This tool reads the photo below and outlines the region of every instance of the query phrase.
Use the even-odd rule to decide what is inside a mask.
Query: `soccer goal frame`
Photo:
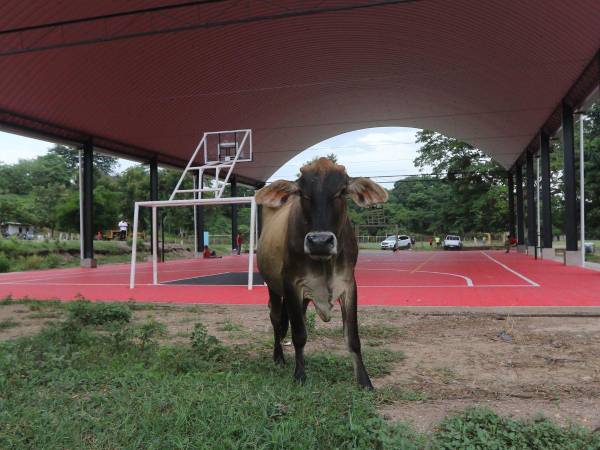
[[[151,208],[152,212],[152,265],[153,285],[158,285],[158,250],[157,227],[157,209],[163,207],[194,206],[228,205],[237,204],[250,204],[249,250],[248,273],[248,290],[252,290],[253,286],[254,264],[254,255],[256,222],[256,202],[254,196],[250,197],[209,198],[153,201],[147,201],[135,202],[132,244],[132,250],[130,280],[130,287],[132,290],[135,286],[136,266],[139,213],[140,208],[144,207]]]

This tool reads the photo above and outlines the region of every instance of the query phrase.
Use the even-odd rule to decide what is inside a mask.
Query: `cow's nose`
[[[321,256],[328,257],[337,254],[337,239],[334,233],[330,232],[309,232],[305,237],[305,253],[314,256]]]

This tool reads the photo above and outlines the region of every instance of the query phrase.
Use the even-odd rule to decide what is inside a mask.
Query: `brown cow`
[[[269,306],[275,341],[273,358],[276,363],[284,364],[284,357],[281,342],[286,333],[290,322],[296,359],[294,378],[298,381],[305,380],[304,358],[303,351],[307,338],[305,322],[307,304],[312,301],[320,318],[326,322],[330,320],[334,301],[338,300],[341,306],[345,339],[352,356],[356,379],[360,386],[372,389],[372,385],[362,360],[357,320],[357,291],[354,273],[358,252],[358,247],[347,212],[347,194],[361,207],[387,201],[387,192],[371,180],[364,178],[349,179],[343,166],[335,164],[325,157],[301,168],[301,177],[295,182],[278,180],[256,192],[256,203],[263,205],[262,217],[263,226],[258,249],[258,263],[260,272],[269,289]]]

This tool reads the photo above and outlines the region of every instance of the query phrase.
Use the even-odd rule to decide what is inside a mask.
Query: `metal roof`
[[[508,168],[526,148],[533,146],[540,127],[551,126],[562,99],[570,93],[575,103],[597,86],[600,75],[600,2],[596,0],[486,0],[401,0],[379,1],[353,0],[246,0],[173,1],[131,0],[76,1],[4,0],[0,4],[0,126],[19,132],[79,143],[93,136],[95,144],[115,152],[143,158],[156,156],[160,162],[178,164],[186,162],[204,131],[237,128],[253,128],[255,161],[238,167],[240,175],[263,181],[297,153],[322,140],[350,130],[380,126],[426,127],[470,142]]]

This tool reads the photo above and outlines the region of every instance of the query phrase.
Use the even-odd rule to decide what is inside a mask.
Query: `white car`
[[[388,236],[385,240],[380,243],[380,247],[382,250],[391,249],[391,250],[398,249],[407,249],[411,247],[411,240],[409,236],[403,235],[391,235],[393,236]]]
[[[444,240],[443,242],[443,246],[444,250],[455,249],[462,249],[463,245],[462,241],[460,237],[461,236],[453,235],[447,235]]]

